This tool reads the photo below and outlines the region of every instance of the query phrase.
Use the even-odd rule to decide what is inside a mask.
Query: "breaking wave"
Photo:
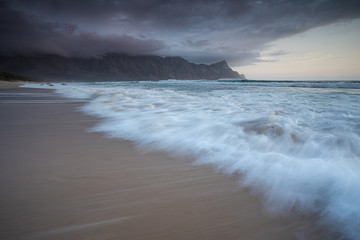
[[[87,113],[103,119],[93,130],[103,132],[112,137],[132,140],[142,146],[175,154],[191,156],[199,164],[210,164],[216,169],[228,174],[236,174],[240,176],[242,186],[248,187],[261,196],[267,209],[271,214],[284,215],[295,213],[315,214],[321,217],[319,222],[343,237],[356,240],[360,234],[360,94],[359,83],[312,83],[284,83],[262,82],[258,84],[251,83],[211,81],[162,81],[156,82],[79,84],[57,85],[57,91],[68,97],[78,97],[90,99],[82,110]]]

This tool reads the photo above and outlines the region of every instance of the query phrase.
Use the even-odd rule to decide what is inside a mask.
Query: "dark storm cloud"
[[[141,0],[76,0],[13,0],[2,4],[1,24],[0,31],[7,33],[1,37],[2,52],[7,51],[19,52],[23,51],[32,52],[36,51],[49,52],[72,56],[76,55],[85,56],[98,55],[110,51],[142,54],[179,55],[198,62],[208,62],[226,59],[234,65],[243,65],[258,61],[260,51],[266,48],[272,41],[300,33],[312,28],[340,21],[351,20],[360,16],[360,0],[273,0],[265,1],[243,0],[159,0],[155,1]]]
[[[188,46],[196,48],[202,48],[209,45],[210,44],[209,40],[200,40],[196,41],[188,40],[186,42]]]
[[[131,54],[150,54],[164,48],[164,42],[157,40],[142,38],[137,38],[124,34],[114,34],[100,35],[95,32],[81,32],[76,25],[58,22],[44,22],[36,16],[25,16],[22,12],[9,9],[5,4],[0,2],[0,30],[3,34],[0,39],[0,52],[7,55],[18,54],[29,54],[44,53],[57,54],[69,57],[75,56],[90,57],[99,56],[108,52],[125,52]]]

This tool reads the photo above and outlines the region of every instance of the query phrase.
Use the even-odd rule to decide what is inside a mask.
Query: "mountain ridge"
[[[181,57],[166,57],[147,55],[132,56],[124,54],[110,53],[98,58],[82,58],[76,57],[70,58],[57,55],[10,56],[0,56],[0,71],[4,71],[12,73],[26,76],[35,81],[128,81],[151,80],[165,80],[169,79],[188,80],[197,80],[202,79],[211,80],[227,78],[234,79],[245,79],[244,75],[232,70],[228,65],[225,60],[211,64],[196,64],[188,61]]]

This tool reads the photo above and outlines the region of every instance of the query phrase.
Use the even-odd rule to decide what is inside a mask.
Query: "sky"
[[[235,70],[246,75],[247,79],[292,80],[360,80],[360,0],[270,0],[266,1],[242,0],[78,0],[0,0],[0,55],[58,54],[67,57],[100,57],[109,52],[124,53],[134,55],[180,56],[194,63],[212,63],[224,60]]]

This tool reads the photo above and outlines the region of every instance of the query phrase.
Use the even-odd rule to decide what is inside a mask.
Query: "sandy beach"
[[[23,84],[29,83],[31,82],[17,81],[8,81],[0,80],[0,89],[18,88],[19,86]]]
[[[235,177],[228,177],[214,171],[208,166],[193,166],[191,159],[175,158],[163,153],[143,151],[127,141],[106,138],[100,133],[94,133],[87,131],[100,120],[81,114],[77,109],[84,103],[77,100],[64,99],[49,90],[17,88],[0,89],[0,150],[1,154],[0,171],[1,191],[0,206],[0,239],[77,239],[158,239],[245,239],[249,240],[262,239],[318,239],[311,228],[312,223],[301,218],[274,218],[265,215],[259,200],[245,190],[239,188]]]

